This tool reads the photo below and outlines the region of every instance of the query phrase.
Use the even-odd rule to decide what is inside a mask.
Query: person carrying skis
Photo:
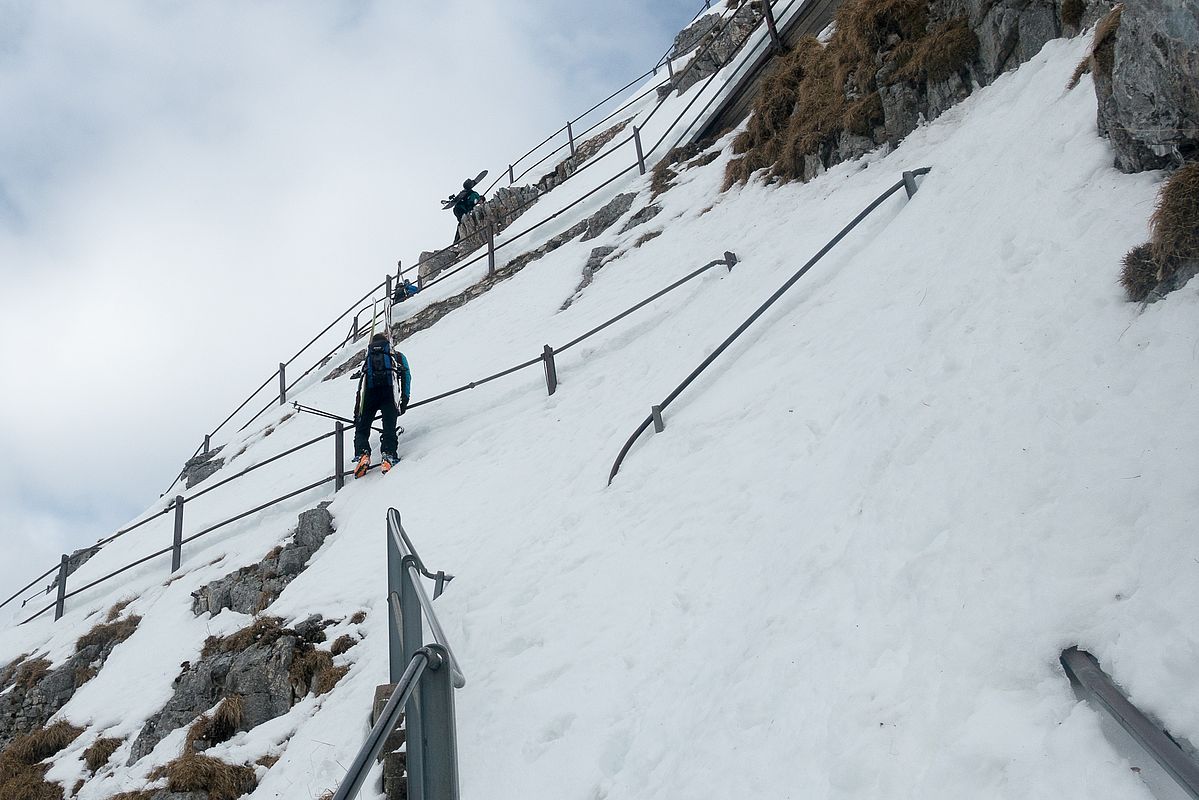
[[[398,460],[397,418],[406,412],[409,402],[411,383],[411,372],[406,358],[402,353],[393,350],[385,334],[377,332],[370,341],[360,377],[355,407],[355,478],[362,477],[369,468],[371,456],[369,437],[376,413],[381,415],[383,430],[381,438],[382,461],[381,470],[385,475]]]
[[[463,182],[463,190],[455,195],[451,195],[445,202],[445,208],[452,208],[459,225],[464,216],[472,212],[477,205],[484,202],[485,198],[474,190],[475,180],[468,179]],[[455,245],[460,239],[460,233],[456,230],[454,241]]]

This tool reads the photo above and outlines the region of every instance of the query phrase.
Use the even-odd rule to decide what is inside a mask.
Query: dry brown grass
[[[343,634],[334,641],[330,647],[331,654],[335,656],[343,654],[349,650],[358,643],[358,640],[348,634]]]
[[[247,765],[234,765],[206,756],[195,754],[185,754],[179,758],[152,771],[147,778],[152,781],[166,778],[168,790],[172,792],[206,792],[210,800],[233,800],[254,790],[257,785],[254,769]]]
[[[76,653],[89,646],[96,645],[102,648],[122,642],[129,638],[136,630],[142,618],[137,614],[116,622],[98,624],[76,642]]]
[[[322,695],[332,690],[343,677],[349,672],[350,668],[347,664],[340,666],[334,666],[317,673],[313,687],[314,694],[318,695]]]
[[[1165,183],[1159,195],[1157,206],[1150,220],[1153,257],[1161,265],[1169,265],[1183,259],[1199,258],[1199,162],[1191,162],[1178,169]]]
[[[261,757],[254,762],[258,765],[262,766],[269,770],[280,760],[280,756],[268,754]]]
[[[13,679],[13,685],[26,689],[32,688],[44,678],[50,672],[51,662],[44,658],[38,657],[33,659],[23,661],[16,670]]]
[[[113,796],[107,800],[153,800],[155,792],[144,790],[124,792]]]
[[[242,695],[233,694],[224,698],[212,713],[203,715],[196,720],[189,729],[185,741],[184,754],[198,752],[230,739],[240,730],[244,720],[244,699]]]
[[[1060,12],[1060,18],[1063,25],[1066,26],[1076,28],[1080,25],[1085,11],[1085,4],[1083,0],[1063,0]]]
[[[1124,257],[1121,275],[1121,283],[1129,300],[1136,302],[1144,301],[1158,284],[1158,266],[1153,258],[1151,245],[1147,243],[1138,246],[1129,251]]]
[[[92,665],[85,665],[75,669],[73,677],[75,687],[79,688],[96,676],[98,672]]]
[[[120,600],[108,610],[104,621],[110,623],[116,621],[120,615],[136,598],[130,598]]]
[[[98,739],[85,749],[83,754],[84,760],[89,770],[94,773],[107,764],[112,755],[121,745],[124,740],[117,738],[105,737]]]
[[[333,668],[332,656],[328,651],[313,649],[296,655],[289,669],[289,677],[293,684],[302,687],[305,691],[313,686],[316,676],[323,671]]]
[[[248,626],[226,637],[211,636],[206,639],[202,651],[203,657],[225,652],[241,652],[256,644],[271,644],[290,631],[283,627],[283,619],[276,617],[258,617]]]
[[[725,168],[725,189],[767,169],[767,178],[804,179],[828,161],[842,133],[877,139],[884,117],[879,81],[888,84],[938,82],[966,69],[977,55],[979,42],[965,17],[952,18],[929,27],[929,0],[846,0],[836,12],[836,31],[825,45],[809,35],[782,57],[760,88],[747,129],[733,142],[734,157]]]
[[[1097,23],[1089,54],[1080,61],[1067,84],[1067,89],[1071,90],[1077,86],[1082,76],[1088,72],[1110,77],[1114,63],[1115,40],[1124,7],[1122,3],[1115,7]]]
[[[352,615],[349,620],[351,624],[360,624],[365,621],[367,615],[364,610],[359,610]]]
[[[905,47],[902,55],[903,63],[892,75],[892,82],[903,80],[927,80],[936,82],[948,79],[952,75],[960,71],[974,59],[978,52],[979,44],[978,37],[970,27],[967,18],[962,16],[941,23],[928,33]]]
[[[81,734],[82,730],[64,721],[60,721],[15,738],[0,755],[0,798],[16,800],[62,800],[63,794],[61,785],[46,781],[44,777],[50,765],[38,763],[63,750]]]

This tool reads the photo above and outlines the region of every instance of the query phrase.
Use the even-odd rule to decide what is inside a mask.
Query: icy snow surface
[[[463,798],[600,798],[1148,798],[1131,765],[1102,737],[1096,713],[1076,701],[1056,659],[1065,645],[1091,649],[1137,701],[1179,734],[1199,741],[1199,554],[1195,539],[1199,426],[1183,410],[1195,394],[1197,296],[1192,286],[1145,310],[1123,301],[1116,283],[1120,256],[1144,238],[1159,175],[1121,176],[1095,130],[1095,99],[1088,83],[1067,94],[1062,88],[1088,43],[1053,41],[1037,58],[912,135],[897,151],[842,165],[808,184],[718,190],[729,151],[708,167],[683,172],[656,219],[627,233],[564,246],[402,345],[413,367],[417,400],[537,355],[544,343],[561,344],[729,249],[742,259],[731,273],[717,268],[558,358],[559,392],[548,398],[537,368],[408,413],[397,471],[351,482],[331,506],[338,530],[267,612],[293,619],[370,612],[355,628],[367,639],[338,660],[354,667],[336,690],[212,751],[230,761],[282,754],[252,798],[310,798],[337,784],[361,742],[372,689],[386,679],[384,512],[395,505],[427,564],[458,575],[437,605],[469,683],[457,696]],[[98,735],[132,736],[169,695],[180,662],[195,658],[206,634],[235,631],[250,619],[232,612],[195,620],[189,592],[261,556],[288,534],[299,511],[330,495],[320,488],[185,547],[183,577],[167,586],[166,556],[73,599],[63,622],[40,621],[0,635],[0,663],[33,650],[61,661],[102,609],[127,596],[146,621],[59,715],[89,727],[50,772],[69,787],[84,772],[78,756]],[[642,437],[610,488],[607,469],[632,428],[732,329],[855,214],[910,168],[932,166],[914,200],[897,193],[802,280],[667,411],[665,433]],[[189,532],[329,473],[332,444],[310,448],[188,505]],[[328,430],[324,420],[300,415],[228,444],[237,456],[212,482]],[[109,546],[71,578],[75,586],[170,543],[170,514]],[[140,786],[150,767],[178,753],[181,730],[140,763],[93,778],[77,796],[92,800]],[[297,399],[344,415],[352,407],[353,381],[314,379]],[[607,243],[623,250],[564,313],[590,248]],[[638,203],[648,201],[648,180],[633,176]],[[665,225],[664,234],[635,250],[632,241]]]

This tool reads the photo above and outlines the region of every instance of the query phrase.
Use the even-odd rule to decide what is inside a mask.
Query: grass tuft
[[[102,648],[122,642],[129,638],[136,630],[141,620],[140,616],[135,615],[116,622],[98,624],[76,642],[76,652],[80,652],[87,647],[94,645]]]
[[[1165,183],[1159,195],[1157,206],[1150,220],[1152,248],[1155,260],[1161,265],[1172,264],[1185,259],[1199,258],[1199,162],[1191,162],[1178,169]]]
[[[108,610],[105,618],[105,622],[111,623],[117,620],[120,615],[136,598],[130,598],[120,600]]]
[[[290,631],[283,627],[283,619],[276,617],[260,617],[253,620],[252,624],[226,637],[211,636],[206,639],[202,651],[202,656],[207,657],[218,653],[241,652],[256,644],[271,644]]]
[[[152,771],[147,778],[152,781],[166,778],[168,791],[177,793],[206,792],[210,800],[233,800],[254,790],[258,786],[254,769],[247,765],[234,765],[203,755],[185,753],[179,758]]]
[[[0,754],[0,798],[16,800],[63,800],[62,785],[44,780],[50,765],[38,763],[62,751],[84,731],[64,721],[60,721],[15,738]]]
[[[83,758],[89,770],[94,773],[107,764],[112,755],[122,744],[122,739],[110,737],[98,739],[84,751]]]
[[[1129,300],[1135,302],[1144,301],[1158,284],[1158,266],[1153,258],[1151,245],[1147,243],[1138,246],[1129,251],[1124,257],[1121,275],[1121,283]]]
[[[355,624],[360,624],[365,621],[367,615],[364,610],[359,610],[353,614],[350,618],[350,623]]]
[[[334,641],[330,647],[330,653],[335,656],[343,654],[357,644],[358,640],[348,634],[343,634]]]

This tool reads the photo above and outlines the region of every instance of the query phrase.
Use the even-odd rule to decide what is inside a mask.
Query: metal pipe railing
[[[351,800],[356,797],[370,770],[381,753],[387,740],[403,718],[404,709],[412,696],[424,671],[437,657],[430,648],[422,648],[412,657],[383,710],[348,770],[347,775],[331,800]]]
[[[465,678],[455,657],[428,595],[420,579],[421,574],[428,574],[422,562],[411,547],[410,541],[404,531],[399,513],[394,507],[387,511],[387,527],[391,542],[396,547],[402,558],[410,560],[406,568],[411,573],[412,583],[424,615],[434,636],[434,640],[446,650],[453,673],[453,684],[455,688],[465,687]],[[399,594],[393,590],[391,594]]]
[[[651,408],[651,414],[647,416],[624,444],[612,466],[608,479],[608,486],[612,483],[624,459],[638,438],[653,424],[659,433],[664,427],[660,414],[747,329],[823,257],[863,220],[895,193],[909,185],[903,178],[872,202],[793,275],[761,305],[731,334],[711,353],[659,404]],[[911,171],[912,175],[928,174],[930,167]]]
[[[1199,799],[1199,765],[1183,751],[1176,740],[1131,703],[1111,678],[1100,667],[1094,656],[1074,646],[1063,651],[1060,660],[1065,672],[1072,682],[1081,687],[1095,703],[1122,727],[1136,743],[1148,753],[1179,786],[1193,798]]]

